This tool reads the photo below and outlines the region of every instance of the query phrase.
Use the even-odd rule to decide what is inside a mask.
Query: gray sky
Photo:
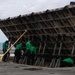
[[[75,1],[75,0],[0,0],[0,19],[4,19],[10,17],[14,17],[15,16],[28,14],[32,12],[37,12],[44,11],[48,9],[52,9],[64,7],[66,5],[70,5],[68,4],[72,1]],[[0,42],[4,42],[6,39],[6,38],[2,32],[0,30]]]

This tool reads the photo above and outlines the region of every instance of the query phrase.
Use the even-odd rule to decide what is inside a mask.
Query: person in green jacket
[[[36,47],[35,46],[31,46],[31,65],[35,64],[34,63],[34,58],[36,54]]]
[[[28,40],[26,43],[26,53],[27,61],[27,65],[30,65],[31,55],[31,49],[32,43],[31,45],[31,40]]]
[[[31,41],[30,39],[27,43],[26,41],[26,51],[31,49],[32,43],[31,45]]]
[[[63,59],[61,68],[62,67],[70,67],[74,65],[74,62],[72,58],[66,58],[64,59]]]
[[[22,44],[20,43],[16,45],[15,53],[13,54],[15,54],[16,62],[17,63],[19,63],[19,61],[21,57],[21,56]]]
[[[8,48],[8,41],[6,41],[2,44],[2,49],[4,54],[7,50]],[[7,54],[8,54],[7,52],[3,58],[3,61],[6,62],[7,60]]]

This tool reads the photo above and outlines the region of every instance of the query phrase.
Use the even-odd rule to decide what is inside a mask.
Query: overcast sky
[[[48,9],[52,9],[64,7],[66,5],[70,5],[68,4],[72,1],[75,1],[75,0],[0,0],[0,19],[4,19],[10,17],[14,17],[15,16],[28,14],[32,12],[37,12],[44,11]],[[0,30],[0,42],[4,42],[6,39],[6,38]]]

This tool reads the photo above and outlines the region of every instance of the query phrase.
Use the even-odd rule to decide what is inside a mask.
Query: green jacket
[[[22,48],[22,44],[17,44],[16,46],[16,50],[21,50]]]
[[[34,46],[32,46],[30,50],[32,51],[30,52],[34,52],[32,53],[36,54],[36,47]]]
[[[26,50],[30,50],[32,45],[31,44],[29,41],[26,43]]]
[[[2,48],[5,52],[7,49],[6,43],[5,41],[2,45]]]
[[[69,58],[67,58],[62,61],[69,63],[74,64],[74,63],[73,59]]]

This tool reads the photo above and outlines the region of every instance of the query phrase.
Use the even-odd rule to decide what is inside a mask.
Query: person
[[[31,49],[32,43],[31,45],[31,40],[28,40],[26,43],[26,51],[27,61],[27,65],[30,65],[31,55]]]
[[[21,57],[21,56],[22,44],[20,43],[16,45],[15,54],[14,52],[15,55],[16,63],[19,63],[19,61]]]
[[[36,54],[36,48],[37,47],[33,46],[31,48],[31,65],[35,64],[34,63],[34,58]]]
[[[72,58],[67,58],[63,59],[61,66],[62,67],[72,67],[74,64],[74,62]]]
[[[11,46],[11,42],[12,40],[9,36],[8,44],[8,48],[12,47]],[[10,56],[10,51],[8,51],[7,58],[8,61]]]
[[[8,48],[8,41],[6,41],[2,44],[2,49],[4,54],[7,50]],[[7,54],[9,53],[6,53],[3,58],[3,61],[6,62],[7,60]]]

